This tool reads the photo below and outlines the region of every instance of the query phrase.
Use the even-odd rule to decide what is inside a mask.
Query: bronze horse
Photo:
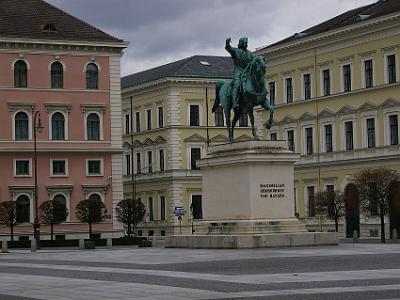
[[[241,114],[248,114],[251,122],[253,136],[255,140],[260,140],[254,123],[253,107],[260,105],[266,110],[270,112],[270,116],[266,125],[266,129],[270,129],[272,125],[274,108],[270,103],[267,97],[268,92],[264,84],[264,80],[266,69],[266,62],[263,56],[255,56],[244,71],[241,80],[241,89],[239,95],[239,110],[234,110],[234,114],[232,122],[231,121],[232,100],[231,81],[227,81],[221,80],[216,83],[216,96],[212,111],[214,114],[221,103],[224,113],[229,136],[229,141],[232,143],[234,139],[234,129]]]

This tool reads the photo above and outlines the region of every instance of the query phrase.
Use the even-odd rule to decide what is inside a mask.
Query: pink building
[[[103,32],[41,0],[1,0],[0,13],[0,202],[12,200],[17,202],[18,219],[22,222],[14,229],[18,235],[32,235],[35,212],[35,188],[34,133],[40,119],[44,131],[36,130],[38,205],[47,200],[57,200],[65,203],[69,211],[68,220],[55,228],[57,233],[68,237],[87,230],[87,225],[79,223],[75,216],[75,207],[80,200],[99,197],[107,207],[107,221],[95,226],[95,230],[111,233],[122,228],[114,219],[113,208],[122,198],[122,163],[120,73],[120,61],[123,49],[127,47],[126,43]],[[42,225],[41,230],[42,239],[47,239],[46,233],[51,229]],[[8,234],[9,228],[0,225],[0,234]],[[33,122],[36,114],[36,126]]]

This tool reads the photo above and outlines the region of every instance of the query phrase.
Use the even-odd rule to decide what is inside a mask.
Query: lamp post
[[[35,210],[34,229],[34,237],[36,241],[37,247],[39,247],[40,239],[40,224],[38,216],[38,196],[37,163],[37,132],[41,132],[42,131],[44,127],[42,125],[40,117],[40,112],[36,111],[34,115],[33,122],[33,127],[34,149],[34,205]]]

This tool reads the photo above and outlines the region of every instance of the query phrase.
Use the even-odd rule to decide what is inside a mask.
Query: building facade
[[[393,0],[385,0],[353,10],[294,35],[277,43],[258,49],[255,53],[266,56],[268,60],[266,82],[271,98],[276,103],[275,121],[271,130],[267,131],[263,123],[269,117],[262,111],[258,110],[258,127],[264,131],[264,138],[287,140],[289,149],[301,155],[301,160],[295,166],[295,209],[298,215],[306,220],[311,228],[316,229],[314,195],[318,191],[339,189],[343,191],[351,181],[352,175],[363,168],[383,166],[400,171],[399,140],[400,95],[399,74],[400,2]],[[361,214],[361,234],[367,236],[376,236],[378,231],[375,225],[379,223],[378,217],[370,214]],[[340,231],[346,230],[344,225]]]
[[[191,233],[192,219],[202,219],[202,187],[201,174],[195,162],[206,154],[208,145],[228,142],[222,107],[214,116],[211,112],[215,97],[215,84],[217,80],[230,78],[233,71],[233,64],[230,57],[194,56],[149,70],[127,76],[122,78],[122,94],[124,139],[124,197],[140,199],[146,206],[146,219],[138,225],[137,231],[139,235],[161,236],[170,234]],[[235,134],[237,140],[250,139],[249,123],[247,117],[241,119]],[[182,209],[186,212],[181,221],[174,215],[175,209]]]
[[[107,221],[96,225],[96,229],[110,233],[119,226],[113,217],[113,210],[116,203],[122,199],[122,146],[120,78],[120,61],[123,49],[127,47],[126,43],[103,32],[73,17],[41,0],[4,0],[1,4],[0,64],[3,69],[0,76],[0,118],[2,125],[0,132],[0,201],[16,201],[18,224],[14,232],[25,237],[32,235],[32,227],[38,207],[43,202],[49,200],[65,203],[69,212],[66,221],[55,227],[56,234],[67,238],[87,231],[87,225],[79,222],[75,215],[77,203],[84,199],[100,198],[107,208]],[[41,225],[42,238],[47,239],[48,227]],[[1,234],[6,234],[10,229],[0,227]]]

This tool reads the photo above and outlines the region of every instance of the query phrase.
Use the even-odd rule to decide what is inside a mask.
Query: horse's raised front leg
[[[231,129],[231,122],[230,117],[231,119],[231,114],[230,110],[224,110],[226,126],[228,131],[228,135],[229,141],[231,144],[233,141],[233,135]]]
[[[251,108],[248,113],[248,115],[249,115],[252,127],[252,133],[255,140],[260,140],[260,137],[258,136],[256,128],[254,124],[254,116],[253,111]]]
[[[230,134],[230,138],[231,142],[232,143],[234,139],[234,129],[236,124],[239,119],[240,115],[241,114],[236,111],[234,111],[234,116],[232,122]]]

